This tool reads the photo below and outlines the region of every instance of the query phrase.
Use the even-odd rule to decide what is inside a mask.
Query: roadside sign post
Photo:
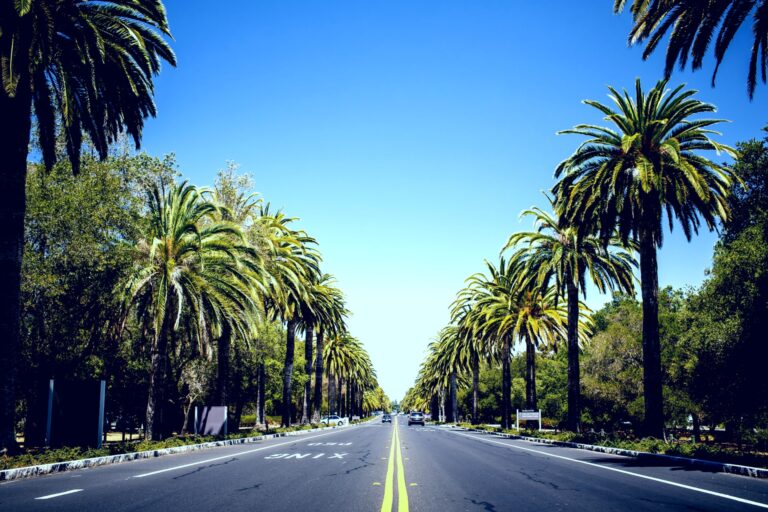
[[[540,432],[542,427],[541,422],[541,411],[527,410],[519,411],[521,410],[516,410],[516,429],[519,430],[519,424],[520,420],[527,421],[534,420],[538,420],[538,429]]]

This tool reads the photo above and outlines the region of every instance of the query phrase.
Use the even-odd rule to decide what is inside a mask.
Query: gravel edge
[[[461,427],[455,427],[463,430],[486,434],[509,439],[519,439],[534,443],[546,444],[610,454],[664,462],[672,462],[683,465],[698,467],[710,470],[756,478],[768,479],[768,469],[693,458],[660,454],[580,443],[553,440],[496,432],[491,432],[481,429],[473,429]]]
[[[348,428],[355,425],[325,427],[289,432],[262,435],[250,437],[217,441],[138,452],[132,452],[121,454],[68,461],[9,469],[0,471],[0,482],[9,481],[81,469],[158,457],[166,455],[198,451],[218,447],[248,444],[269,439],[303,435],[320,431],[342,428]]]

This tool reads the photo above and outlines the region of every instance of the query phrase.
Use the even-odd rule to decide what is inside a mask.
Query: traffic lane
[[[553,445],[534,443],[521,440],[506,439],[484,434],[452,431],[452,433],[465,437],[473,437],[479,440],[493,441],[493,444],[514,446],[510,449],[547,454],[557,457],[564,457],[577,460],[581,463],[594,464],[612,470],[624,471],[709,491],[734,496],[752,501],[768,503],[768,480],[752,478],[699,467],[596,452]]]
[[[64,510],[82,506],[87,507],[94,497],[107,501],[118,510],[132,510],[137,496],[155,498],[159,489],[155,489],[158,479],[170,480],[170,488],[179,488],[178,484],[172,483],[180,480],[197,481],[185,477],[191,474],[201,474],[222,473],[216,468],[251,466],[256,462],[271,454],[282,452],[292,452],[304,444],[323,442],[341,442],[340,436],[355,436],[358,431],[369,429],[367,425],[342,428],[316,434],[278,438],[252,444],[217,448],[185,454],[170,455],[155,459],[149,459],[18,481],[8,482],[0,486],[0,510],[57,509],[59,503],[64,505]],[[79,493],[43,500],[34,499],[77,489],[84,489]],[[323,453],[328,452],[328,458],[333,457],[330,443],[324,447]],[[125,492],[137,493],[129,500],[125,500]],[[261,473],[261,465],[256,463],[254,475]],[[346,457],[331,459],[336,462],[347,462]],[[210,488],[209,482],[203,478],[203,488]],[[234,483],[240,479],[236,474],[232,484],[239,489]],[[176,503],[171,503],[171,511],[176,509]],[[220,478],[213,478],[217,483]]]
[[[401,440],[407,461],[405,469],[411,506],[413,511],[476,510],[614,510],[618,511],[701,510],[723,511],[748,509],[745,504],[669,486],[541,454],[515,449],[457,435],[443,429],[414,427],[404,427],[401,433]]]

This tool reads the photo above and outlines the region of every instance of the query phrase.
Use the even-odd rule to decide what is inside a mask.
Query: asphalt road
[[[401,416],[399,425],[373,423],[294,437],[273,439],[254,444],[220,448],[114,465],[0,484],[0,511],[160,511],[236,510],[409,511],[545,511],[574,510],[595,512],[610,511],[661,511],[676,510],[721,511],[768,510],[768,481],[675,466],[649,465],[633,459],[565,448],[547,446],[436,427],[406,426]]]

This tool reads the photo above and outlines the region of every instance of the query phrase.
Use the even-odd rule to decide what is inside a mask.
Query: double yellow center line
[[[397,466],[397,478],[398,512],[409,512],[407,489],[402,458],[401,447],[399,438],[397,416],[395,420],[393,427],[393,433],[390,450],[383,501],[381,508],[381,512],[392,512],[394,497],[394,486],[395,462]]]

